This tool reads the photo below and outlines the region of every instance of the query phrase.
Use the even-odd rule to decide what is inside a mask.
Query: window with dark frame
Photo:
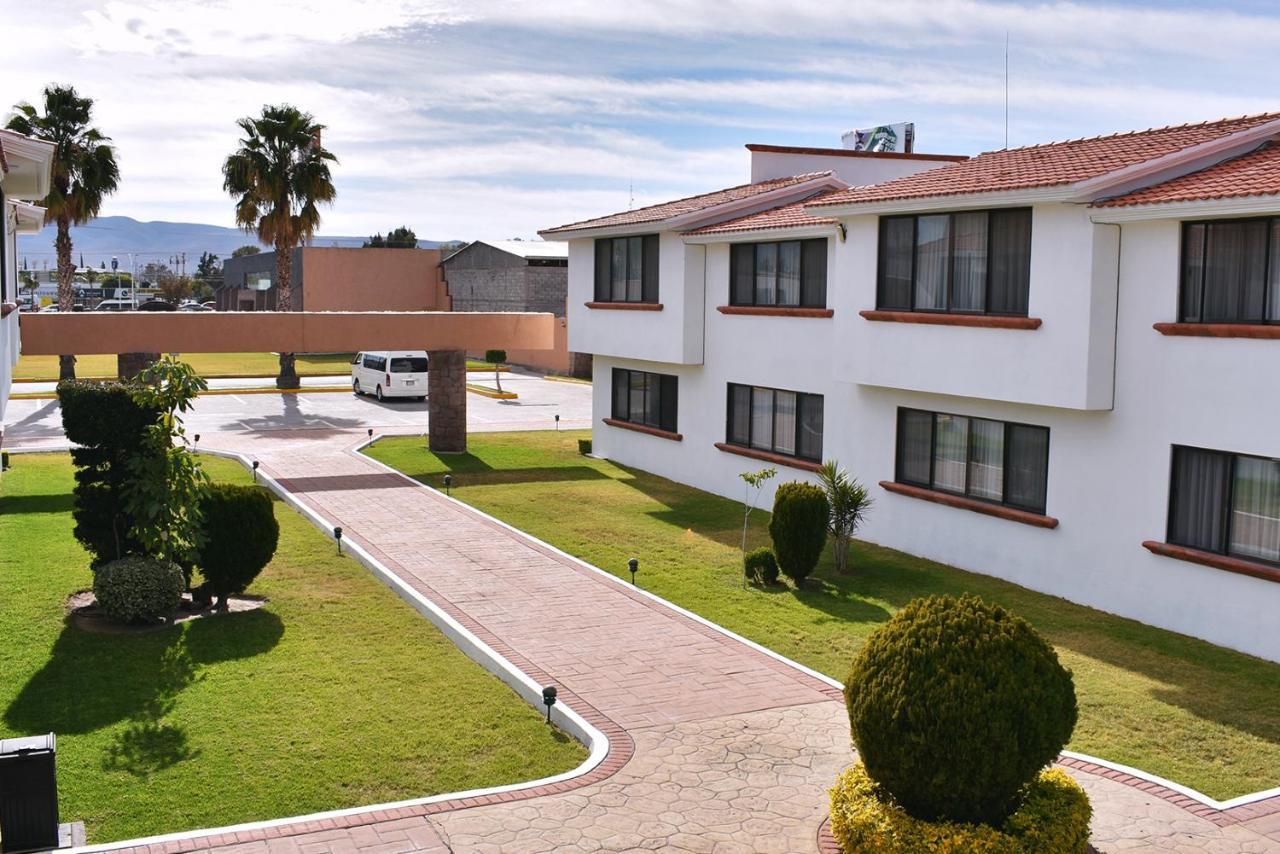
[[[673,433],[677,432],[678,380],[677,376],[619,368],[612,368],[612,419],[650,427]]]
[[[898,482],[1043,514],[1046,508],[1049,431],[1046,427],[905,408],[899,408],[894,479]]]
[[[880,218],[877,288],[877,309],[884,310],[1024,316],[1028,313],[1032,210],[1017,208],[921,215],[889,216]]]
[[[1167,541],[1176,545],[1273,564],[1280,564],[1280,460],[1255,456],[1174,445],[1172,456]]]
[[[730,383],[728,389],[726,443],[821,463],[823,426],[823,395]]]
[[[734,306],[826,307],[827,271],[827,238],[771,242],[731,244],[729,303]]]
[[[1179,321],[1186,323],[1240,323],[1263,324],[1280,322],[1280,217],[1183,222],[1179,304]]]
[[[595,265],[594,298],[595,302],[642,303],[656,304],[658,300],[659,235],[634,236],[596,239],[595,244]]]

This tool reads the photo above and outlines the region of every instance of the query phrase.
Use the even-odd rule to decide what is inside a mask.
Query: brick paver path
[[[561,698],[610,738],[607,760],[581,779],[490,798],[438,803],[149,846],[149,854],[217,847],[236,854],[428,851],[636,851],[815,852],[825,811],[826,788],[851,757],[844,707],[833,687],[630,590],[479,514],[387,472],[351,450],[363,436],[338,430],[208,435],[201,445],[248,454],[299,498],[534,679],[559,686]],[[1094,843],[1100,851],[1280,852],[1280,814],[1228,821],[1197,815],[1161,794],[1077,768],[1072,770],[1088,789],[1095,809]]]

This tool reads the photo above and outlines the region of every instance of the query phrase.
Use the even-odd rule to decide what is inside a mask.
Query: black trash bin
[[[51,734],[21,738],[0,739],[0,850],[5,854],[34,850],[55,849],[59,844],[59,823],[55,764],[56,738]]]

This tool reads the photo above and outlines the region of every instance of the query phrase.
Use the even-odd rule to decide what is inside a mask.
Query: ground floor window
[[[1280,564],[1280,460],[1175,445],[1173,451],[1168,541],[1177,545]]]
[[[1046,504],[1049,429],[1044,427],[904,408],[898,409],[898,427],[895,477],[898,482],[961,495],[1043,514]]]
[[[619,368],[613,368],[612,373],[612,419],[646,426],[677,433],[677,414],[678,380],[676,376]]]
[[[728,387],[727,443],[813,461],[822,461],[823,397],[815,394],[730,383]]]

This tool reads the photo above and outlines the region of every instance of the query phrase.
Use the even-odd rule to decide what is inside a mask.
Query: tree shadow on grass
[[[200,752],[190,747],[186,728],[168,721],[176,705],[178,695],[189,685],[203,678],[198,672],[197,665],[181,643],[167,648],[161,659],[154,694],[132,717],[130,724],[117,733],[102,758],[102,768],[108,771],[121,770],[141,778],[197,756]]]
[[[43,494],[11,495],[0,498],[0,516],[24,514],[29,513],[62,513],[71,512],[74,508],[74,496],[69,493],[60,493],[56,494]]]

